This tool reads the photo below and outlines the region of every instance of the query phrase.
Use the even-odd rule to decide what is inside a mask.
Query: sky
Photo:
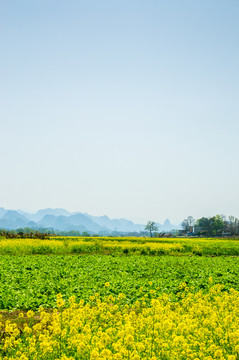
[[[49,207],[85,212],[95,215],[107,215],[112,218],[127,218],[142,223],[151,220],[162,223],[167,217],[176,224],[191,214],[194,218],[219,214],[239,216],[239,20],[239,0],[174,0],[170,1],[152,0],[104,0],[98,1],[66,0],[16,1],[0,0],[0,207],[33,211]]]

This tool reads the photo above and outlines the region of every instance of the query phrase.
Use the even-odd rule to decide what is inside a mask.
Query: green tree
[[[217,215],[210,218],[207,218],[203,217],[197,220],[196,225],[197,227],[198,225],[201,229],[201,233],[208,236],[212,236],[221,235],[224,227],[224,222],[221,216],[219,215]]]
[[[212,224],[212,234],[213,236],[220,235],[221,235],[224,227],[224,222],[220,215],[217,215],[212,218],[213,219]]]
[[[145,231],[146,230],[150,232],[150,237],[152,237],[152,233],[153,231],[157,231],[158,229],[158,228],[155,222],[151,221],[148,221],[145,227]]]
[[[89,237],[90,235],[88,232],[84,231],[82,233],[83,238],[84,237]]]

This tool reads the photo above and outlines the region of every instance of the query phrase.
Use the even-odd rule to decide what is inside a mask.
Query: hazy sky
[[[142,222],[150,219],[161,222],[167,217],[176,224],[189,215],[197,217],[224,213],[239,216],[239,0],[189,0],[185,1],[137,0],[94,0],[64,0],[18,1],[0,0],[0,183],[0,207],[29,210],[50,207],[62,207],[72,211],[81,211],[96,215],[131,218]]]

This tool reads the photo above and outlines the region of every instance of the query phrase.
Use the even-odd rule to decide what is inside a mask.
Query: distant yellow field
[[[133,237],[53,237],[47,240],[31,239],[0,239],[0,254],[54,254],[95,253],[114,253],[147,255],[178,255],[183,254],[206,255],[230,255],[239,256],[239,239],[208,238],[155,238]]]

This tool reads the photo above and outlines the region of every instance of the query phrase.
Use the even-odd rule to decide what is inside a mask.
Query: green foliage
[[[197,226],[201,228],[201,233],[207,236],[217,236],[222,234],[223,229],[225,225],[223,220],[221,216],[220,215],[216,215],[216,216],[210,218],[206,218],[204,217],[197,220],[196,225]]]
[[[89,300],[90,296],[96,292],[104,295],[106,291],[114,295],[121,293],[126,293],[128,303],[132,303],[151,289],[156,290],[158,294],[167,293],[174,293],[175,299],[180,295],[179,284],[184,283],[194,287],[194,292],[200,289],[208,291],[208,278],[212,276],[214,283],[224,284],[226,289],[232,288],[239,290],[239,279],[238,274],[239,258],[233,257],[180,257],[164,256],[160,257],[138,256],[112,256],[90,255],[75,255],[61,256],[57,255],[45,256],[6,256],[0,256],[0,309],[14,309],[18,308],[29,309],[36,309],[41,305],[51,308],[55,306],[56,295],[61,292],[65,300],[74,295],[79,299]],[[110,286],[107,290],[103,284],[110,282]],[[151,280],[153,285],[148,285]]]

